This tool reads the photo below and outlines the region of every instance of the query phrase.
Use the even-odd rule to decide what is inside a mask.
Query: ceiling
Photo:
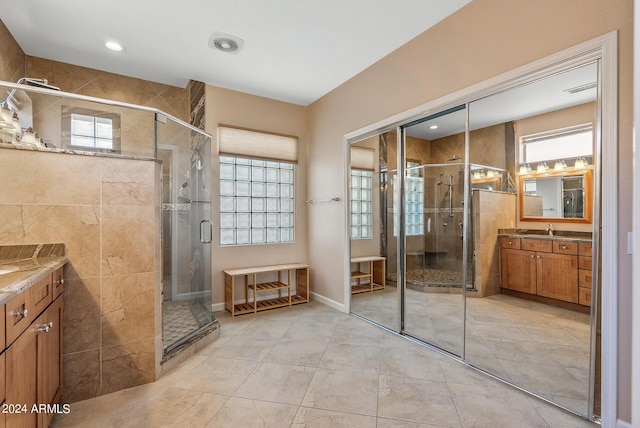
[[[566,90],[596,83],[598,78],[597,63],[592,63],[561,73],[501,92],[469,103],[469,113],[470,131],[506,122],[525,118],[594,101],[597,97],[597,90],[596,86],[573,93]],[[407,135],[428,140],[433,140],[465,131],[466,113],[465,109],[460,109],[445,115],[437,114],[427,117],[422,121],[407,128]],[[429,129],[435,125],[437,129]]]
[[[117,0],[89,2],[85,0],[0,0],[0,17],[23,50],[28,55],[87,67],[182,87],[191,79],[221,87],[305,106],[321,97],[471,1],[467,0],[321,0],[236,0],[232,1],[210,0]],[[242,38],[244,42],[241,51],[232,54],[212,49],[208,45],[210,35],[216,31]],[[119,42],[126,49],[122,52],[112,52],[103,43],[111,40]]]

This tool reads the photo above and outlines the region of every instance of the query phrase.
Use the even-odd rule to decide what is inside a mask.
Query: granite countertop
[[[592,234],[589,232],[561,231],[553,231],[553,235],[549,235],[545,230],[523,229],[498,229],[498,237],[526,238],[558,241],[581,242],[585,242],[592,243]]]
[[[13,297],[49,275],[55,270],[65,265],[69,261],[64,255],[64,244],[36,244],[30,245],[0,246],[0,272],[8,272],[0,274],[0,305],[4,304]]]

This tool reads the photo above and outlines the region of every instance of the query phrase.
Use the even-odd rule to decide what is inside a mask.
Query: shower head
[[[454,154],[453,153],[452,157],[447,160],[448,162],[452,162],[461,160],[461,158]]]
[[[436,185],[440,185],[443,184],[442,180],[438,180],[436,183]]]

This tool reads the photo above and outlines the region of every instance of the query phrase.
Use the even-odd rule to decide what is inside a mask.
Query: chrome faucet
[[[549,236],[553,236],[553,226],[550,222],[545,230],[548,234]]]

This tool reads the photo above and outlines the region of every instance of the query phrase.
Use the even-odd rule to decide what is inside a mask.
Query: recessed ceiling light
[[[228,53],[237,53],[242,47],[244,43],[243,39],[232,35],[220,32],[215,32],[210,35],[208,44],[210,48],[212,48]]]
[[[108,41],[104,43],[105,47],[113,51],[119,52],[124,51],[124,47],[120,44],[116,42],[112,41]]]
[[[428,127],[430,128],[429,129],[433,130],[438,129],[438,125],[432,125]]]

